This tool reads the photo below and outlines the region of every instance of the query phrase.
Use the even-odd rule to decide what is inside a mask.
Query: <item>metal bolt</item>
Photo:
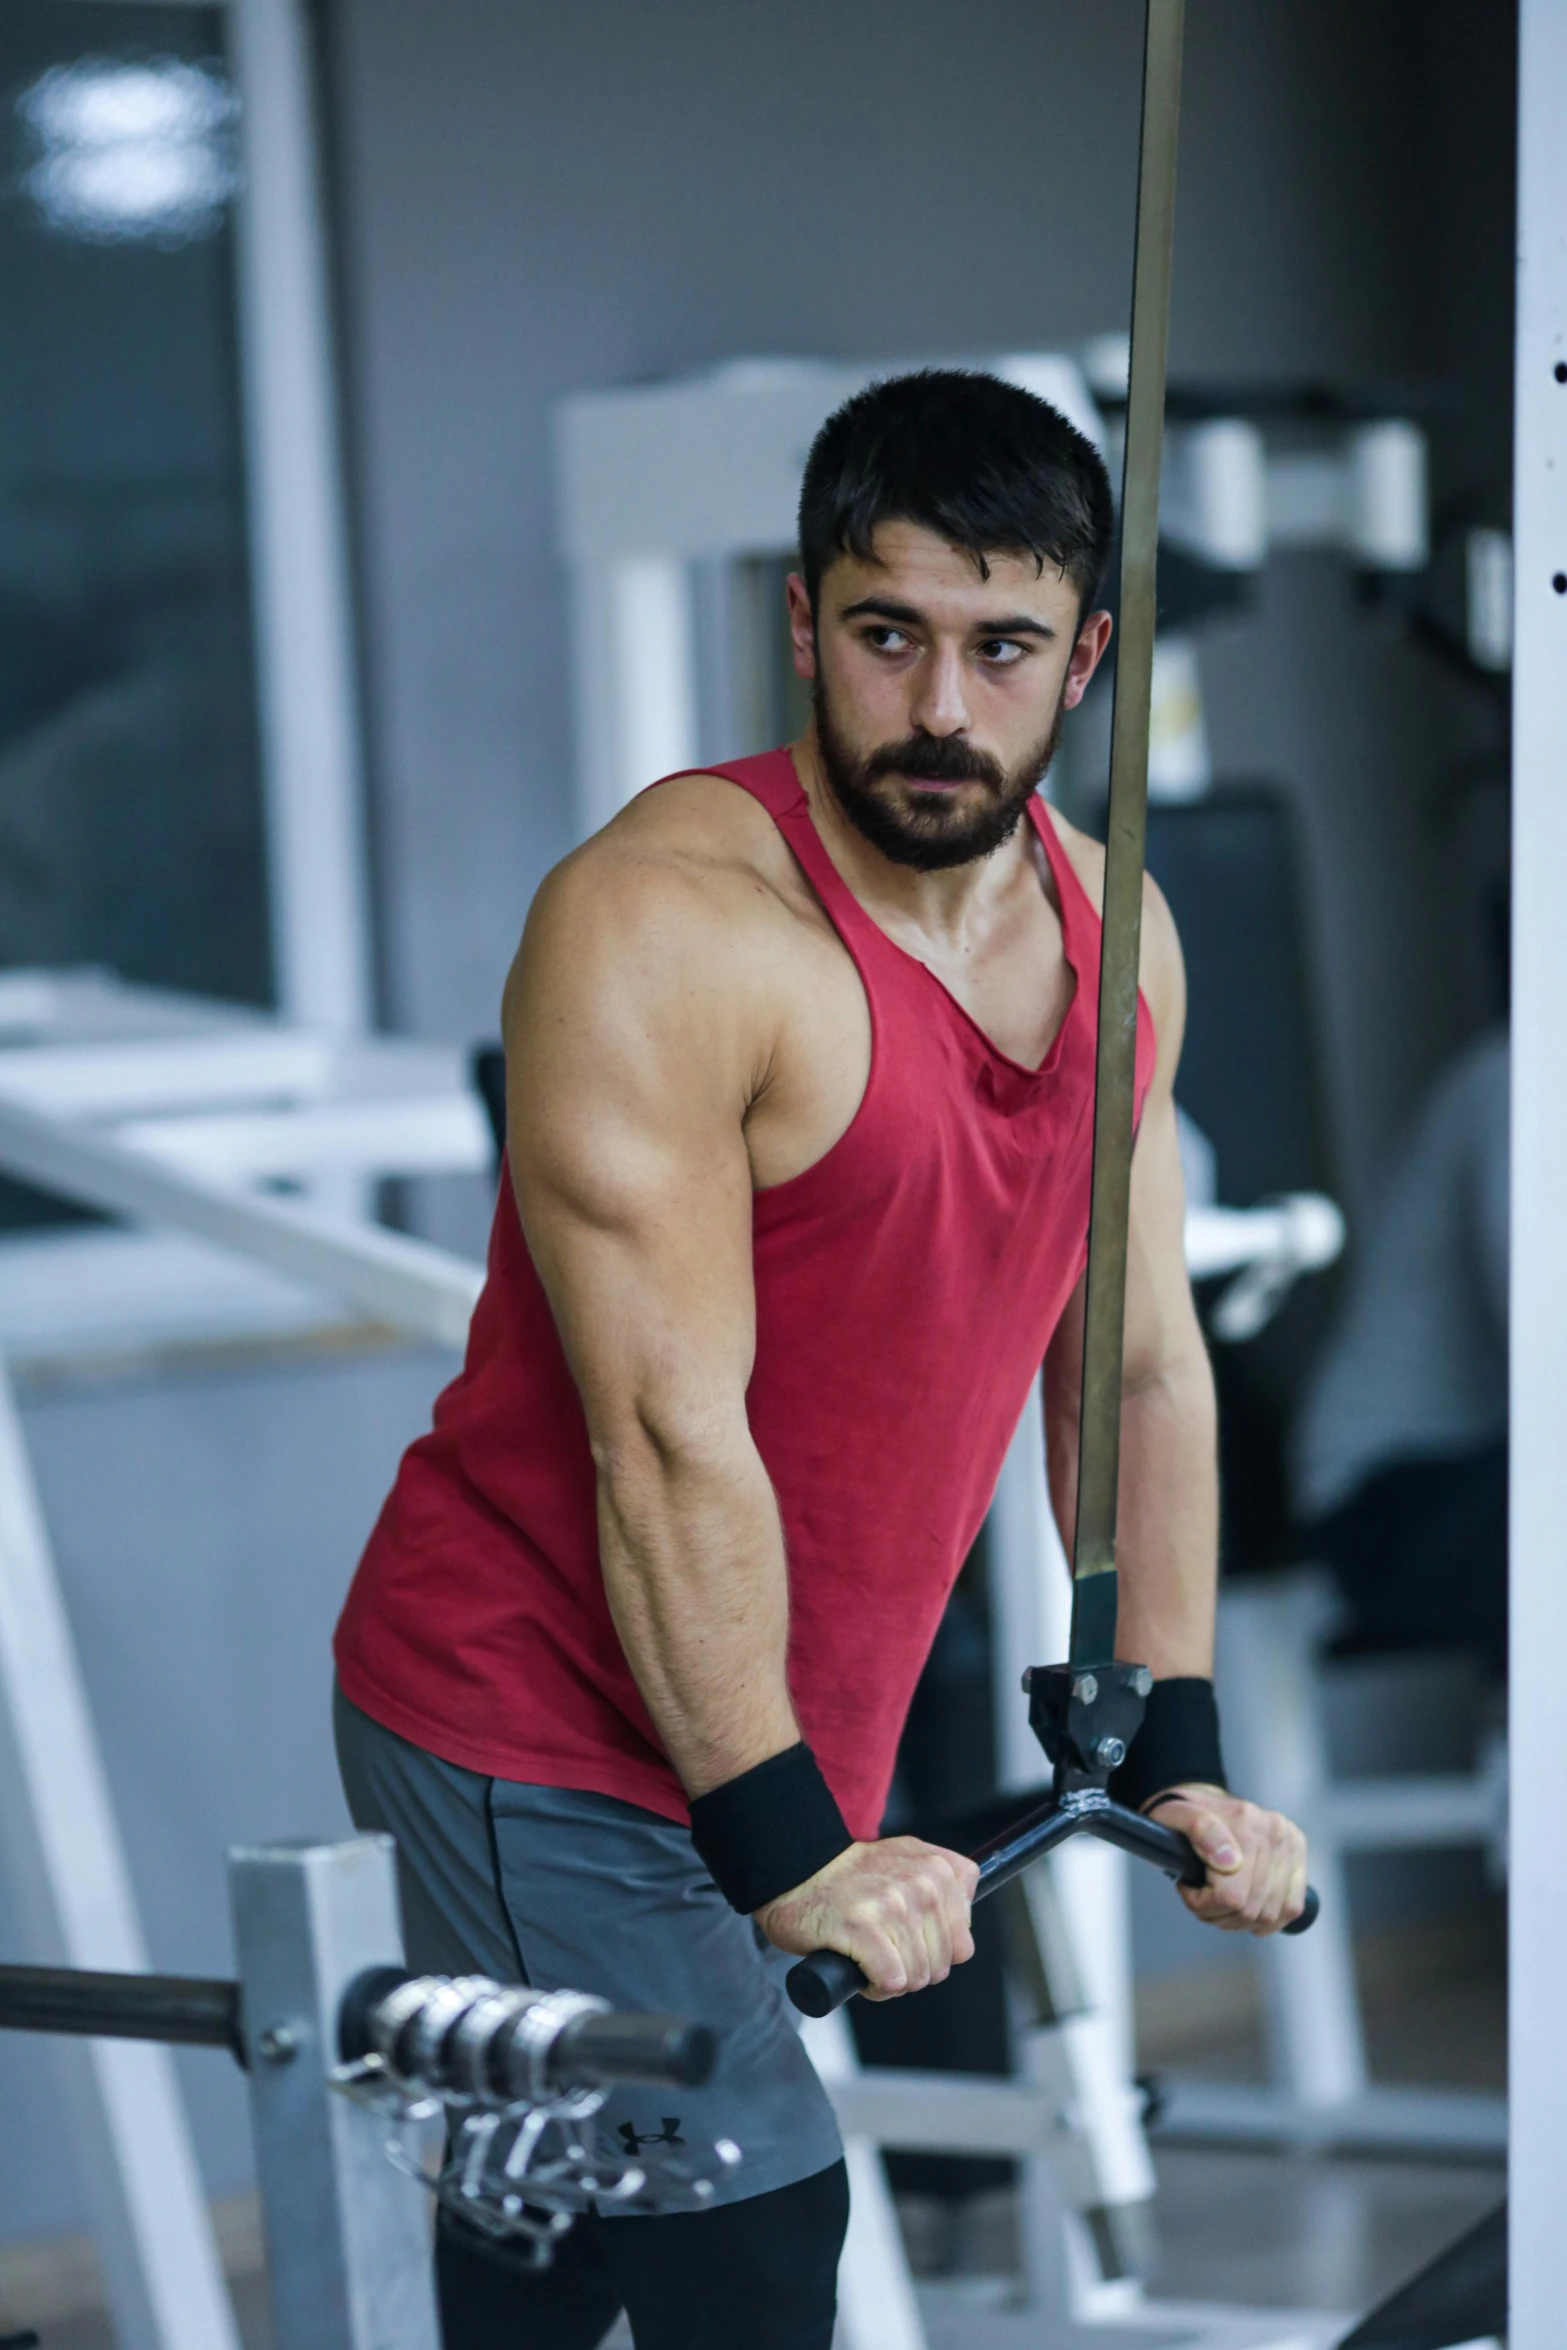
[[[1136,1695],[1145,1699],[1150,1695],[1153,1685],[1153,1675],[1147,1667],[1138,1667],[1133,1675],[1132,1686]]]
[[[1072,1693],[1075,1700],[1086,1705],[1091,1705],[1096,1701],[1099,1691],[1099,1687],[1096,1676],[1091,1673],[1085,1673],[1074,1683]]]
[[[298,2052],[300,2037],[295,2027],[285,2022],[275,2022],[263,2028],[257,2036],[256,2049],[259,2056],[269,2064],[280,2065],[290,2062]]]
[[[1031,1694],[1033,1667],[1023,1669],[1021,1680],[1021,1687],[1024,1694]]]
[[[1096,1761],[1107,1771],[1113,1771],[1123,1763],[1126,1757],[1127,1749],[1124,1741],[1114,1736],[1105,1736],[1098,1741],[1095,1750]]]

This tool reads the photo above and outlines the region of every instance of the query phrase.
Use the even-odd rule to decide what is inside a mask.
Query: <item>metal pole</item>
[[[424,2188],[387,2161],[385,2119],[331,2090],[330,2074],[338,2059],[340,2011],[347,1988],[370,1967],[402,1963],[392,1838],[373,1834],[334,1844],[278,1844],[232,1851],[229,1866],[254,2133],[276,2350],[439,2350],[427,2201]]]
[[[79,1121],[51,1117],[0,1098],[0,1167],[91,1205],[146,1222],[173,1226],[355,1304],[371,1316],[459,1349],[465,1342],[471,1315],[483,1282],[483,1268],[408,1235],[165,1163]]]
[[[226,2048],[242,2059],[237,1984],[227,1980],[81,1970],[63,1967],[0,1965],[0,2028],[68,2035],[123,2038],[169,2044]]]
[[[1101,956],[1092,1175],[1070,1660],[1076,1665],[1108,1662],[1114,1657],[1117,1600],[1116,1547],[1124,1313],[1127,1261],[1151,680],[1156,618],[1156,558],[1173,233],[1184,0],[1148,0],[1121,525],[1120,641],[1116,669]]]
[[[337,430],[322,211],[312,101],[309,20],[303,0],[232,0],[228,21],[241,109],[245,183],[237,214],[240,331],[252,551],[258,690],[266,785],[273,940],[279,1006],[286,1016],[314,1028],[351,1033],[369,1025],[372,985],[349,559]]]
[[[1567,1163],[1567,1094],[1562,1075],[1562,1005],[1567,972],[1561,877],[1567,872],[1567,146],[1561,130],[1567,98],[1567,14],[1559,0],[1521,0],[1520,38],[1517,326],[1515,397],[1515,642],[1513,676],[1513,883],[1511,1397],[1510,2261],[1512,2350],[1559,2350],[1567,2323],[1562,2247],[1563,2111],[1567,2095],[1567,2005],[1562,1996],[1562,1951],[1567,1939],[1567,1880],[1558,1861],[1555,1794],[1567,1773],[1567,1709],[1562,1702],[1562,1659],[1567,1650],[1567,1581],[1560,1568],[1567,1509],[1567,1226],[1563,1213],[1563,1170]]]
[[[67,1966],[140,1972],[148,1961],[135,1898],[8,1372],[0,1358],[0,1850],[9,1905],[36,1960]],[[172,2059],[166,2048],[97,2038],[60,2041],[53,2050],[65,2126],[73,2135],[119,2350],[239,2350],[239,2341]]]

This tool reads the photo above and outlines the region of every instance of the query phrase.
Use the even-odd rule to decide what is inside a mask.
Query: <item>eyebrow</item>
[[[844,608],[838,617],[845,621],[858,617],[875,617],[900,626],[925,626],[925,616],[915,607],[877,596],[868,596]],[[1026,635],[1048,641],[1054,640],[1059,632],[1050,624],[1024,614],[1013,614],[977,623],[973,633],[983,638],[1008,638]]]

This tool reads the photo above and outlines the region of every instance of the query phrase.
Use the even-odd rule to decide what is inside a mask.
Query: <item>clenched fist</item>
[[[907,1835],[848,1847],[822,1870],[755,1912],[757,1922],[775,1947],[802,1956],[827,1947],[855,1959],[868,1979],[871,1999],[889,1999],[939,1982],[974,1953],[969,1911],[979,1873],[973,1860]]]
[[[1279,1930],[1302,1914],[1305,1902],[1307,1862],[1305,1835],[1291,1820],[1210,1785],[1193,1785],[1166,1792],[1142,1806],[1146,1813],[1156,1813],[1160,1821],[1187,1834],[1208,1869],[1208,1884],[1198,1887],[1180,1886],[1181,1896],[1195,1916],[1222,1929],[1265,1935]]]

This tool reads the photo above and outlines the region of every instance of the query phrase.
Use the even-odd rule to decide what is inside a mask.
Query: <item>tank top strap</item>
[[[1044,800],[1036,793],[1029,803],[1029,814],[1054,879],[1069,959],[1080,972],[1082,966],[1073,947],[1090,945],[1097,961],[1100,917],[1061,841]]]

